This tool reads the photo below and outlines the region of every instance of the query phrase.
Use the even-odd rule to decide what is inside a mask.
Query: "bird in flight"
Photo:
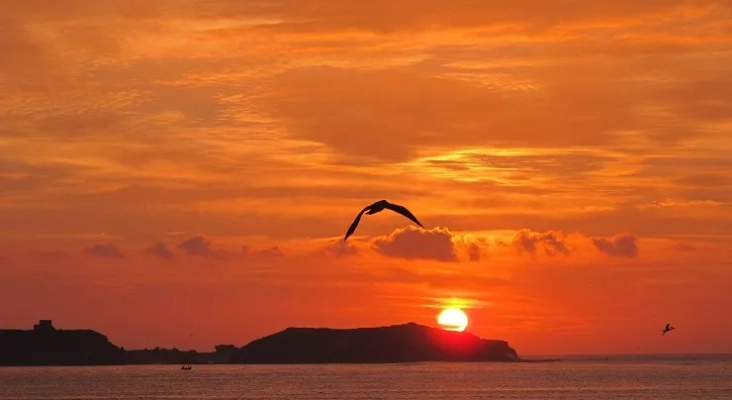
[[[424,228],[422,224],[417,219],[407,208],[396,204],[390,203],[386,200],[380,200],[364,208],[357,216],[349,228],[344,238],[344,241],[355,232],[363,214],[372,215],[380,212],[386,209],[393,211],[406,217],[421,227]]]
[[[671,326],[668,322],[662,333],[662,336],[666,334],[668,332],[676,328]]]

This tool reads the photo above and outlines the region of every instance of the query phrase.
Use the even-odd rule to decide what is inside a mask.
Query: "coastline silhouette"
[[[182,370],[189,370],[193,364],[286,364],[357,363],[392,363],[430,361],[473,362],[507,362],[526,361],[519,358],[517,353],[506,341],[482,339],[470,333],[452,331],[410,323],[389,326],[347,329],[315,328],[288,328],[276,333],[257,339],[242,347],[231,345],[217,345],[214,352],[181,351],[177,349],[126,350],[111,343],[105,335],[92,330],[62,330],[54,328],[50,320],[42,320],[31,330],[10,329],[0,330],[0,366],[62,366],[153,364],[179,364]]]

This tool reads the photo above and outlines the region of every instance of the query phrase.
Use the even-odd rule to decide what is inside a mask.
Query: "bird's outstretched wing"
[[[352,235],[355,231],[359,223],[362,216],[371,206],[367,206],[362,210],[359,213],[356,217],[353,222],[348,229],[343,240],[346,241],[348,237]]]
[[[397,204],[389,203],[384,207],[402,215],[406,217],[421,227],[424,228],[423,226],[411,212],[406,208]]]

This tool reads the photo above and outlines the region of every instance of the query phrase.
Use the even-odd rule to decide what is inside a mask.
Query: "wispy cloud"
[[[145,250],[146,253],[164,260],[172,260],[176,257],[174,255],[164,242],[158,242]]]
[[[178,244],[176,247],[185,251],[186,255],[189,257],[198,257],[209,258],[218,260],[227,261],[231,259],[231,255],[228,250],[218,249],[213,249],[212,246],[211,241],[202,236],[194,236]]]
[[[638,256],[638,249],[637,240],[633,235],[629,235],[620,235],[610,239],[598,238],[593,239],[594,246],[601,252],[611,256],[625,257],[630,258]]]
[[[125,258],[125,254],[113,243],[108,243],[104,244],[96,244],[85,248],[85,252],[92,256],[103,258],[121,259]]]

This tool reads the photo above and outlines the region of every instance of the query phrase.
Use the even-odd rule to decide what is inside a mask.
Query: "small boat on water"
[[[181,370],[192,370],[192,365],[183,365],[182,367],[181,365]]]

